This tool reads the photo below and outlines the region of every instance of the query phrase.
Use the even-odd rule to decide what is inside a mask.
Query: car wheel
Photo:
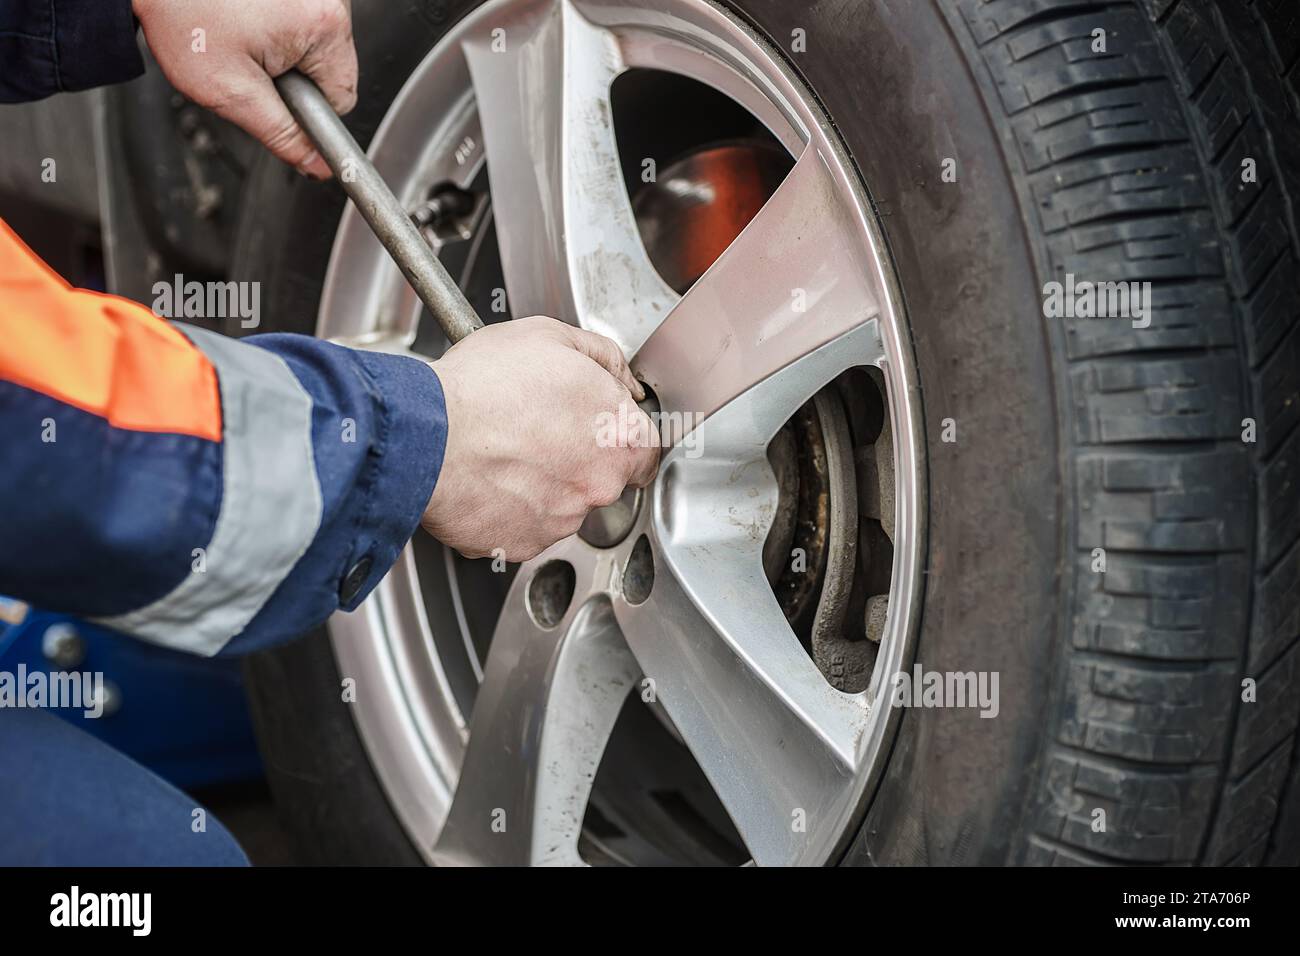
[[[524,565],[463,560],[420,535],[360,611],[333,619],[328,632],[248,663],[255,714],[276,796],[309,861],[448,863],[1206,863],[1295,861],[1297,691],[1300,360],[1294,204],[1300,144],[1286,64],[1298,41],[1275,5],[1152,0],[1127,5],[1019,0],[795,6],[779,2],[495,0],[489,3],[354,4],[364,91],[350,124],[486,320],[547,313],[614,337],[650,386],[676,442],[654,486],[594,515],[580,534]],[[311,332],[364,347],[436,356],[446,343],[357,216],[334,191],[265,162],[247,187],[236,277],[264,282],[263,310],[279,330]],[[1092,317],[1078,289],[1133,282],[1123,313]]]

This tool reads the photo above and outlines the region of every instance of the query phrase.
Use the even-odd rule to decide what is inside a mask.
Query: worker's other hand
[[[306,174],[325,179],[332,173],[277,93],[272,79],[295,67],[315,81],[338,114],[350,112],[356,101],[358,66],[353,42],[350,0],[133,0],[133,9],[144,30],[146,41],[168,80],[184,96],[242,127],[281,159]]]
[[[448,439],[442,471],[421,523],[426,531],[467,557],[503,556],[512,563],[529,559],[577,531],[590,510],[616,502],[627,486],[643,487],[653,479],[658,467],[660,438],[654,424],[634,402],[645,397],[642,387],[633,377],[618,345],[608,338],[548,318],[534,317],[485,327],[469,336],[432,364],[441,381],[447,405]],[[626,423],[612,442],[610,423]]]

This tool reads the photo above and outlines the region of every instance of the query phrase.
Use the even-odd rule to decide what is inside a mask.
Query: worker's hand
[[[184,96],[242,127],[280,158],[302,172],[322,179],[330,177],[330,170],[292,116],[271,81],[294,67],[314,80],[337,112],[344,115],[355,106],[358,68],[352,34],[350,0],[133,0],[133,9],[144,30],[147,43],[169,81]]]
[[[448,414],[448,439],[442,471],[421,523],[425,530],[467,557],[503,556],[510,561],[526,561],[577,530],[590,510],[615,502],[628,485],[643,487],[654,478],[659,462],[659,433],[634,401],[645,397],[641,385],[634,379],[616,342],[548,318],[536,317],[487,326],[463,340],[432,365],[442,382]],[[611,442],[611,422],[629,423]]]

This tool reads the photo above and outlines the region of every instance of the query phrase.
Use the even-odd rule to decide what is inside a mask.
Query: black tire
[[[1300,707],[1300,431],[1300,238],[1296,197],[1300,190],[1300,18],[1289,0],[939,0],[798,5],[782,0],[736,0],[727,4],[781,49],[828,108],[879,211],[911,324],[927,429],[929,486],[927,575],[917,659],[927,670],[999,672],[1000,716],[985,721],[972,709],[907,709],[884,776],[844,857],[847,863],[1300,863],[1300,793],[1295,746]],[[290,824],[319,858],[368,863],[410,858],[334,687],[309,699],[286,692],[284,681],[304,668],[337,676],[328,644],[321,637],[249,662],[256,714],[273,784]],[[266,311],[284,329],[310,331],[340,204],[336,195],[267,164],[253,177],[240,252],[243,276],[264,281]],[[471,2],[407,4],[356,3],[364,91],[352,128],[367,138],[411,67]],[[1092,280],[1151,281],[1155,304],[1149,329],[1114,320],[1043,318],[1044,285],[1068,273]],[[957,182],[941,181],[944,159],[956,160]],[[1243,159],[1255,160],[1256,182],[1242,182]],[[1106,572],[1092,571],[1095,548],[1105,549]],[[1095,29],[1104,31],[1106,53],[1091,52]],[[1243,420],[1255,421],[1255,441],[1243,441]],[[806,52],[791,49],[795,30],[806,35]],[[1255,701],[1243,702],[1245,680],[1254,681]]]

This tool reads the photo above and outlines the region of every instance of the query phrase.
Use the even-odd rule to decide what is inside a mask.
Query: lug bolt
[[[441,184],[430,191],[428,198],[415,208],[410,214],[411,221],[419,229],[438,233],[449,229],[454,225],[458,227],[453,230],[464,237],[467,227],[464,223],[457,224],[456,220],[469,216],[474,210],[476,203],[475,195],[453,184]]]

